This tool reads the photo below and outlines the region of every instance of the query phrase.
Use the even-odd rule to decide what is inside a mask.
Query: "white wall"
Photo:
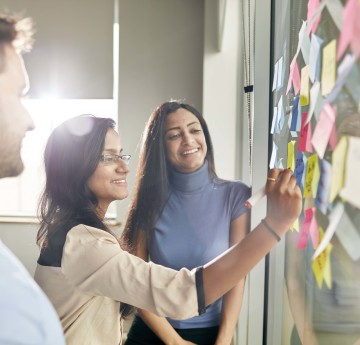
[[[243,116],[239,101],[242,91],[240,84],[240,79],[242,75],[242,57],[240,49],[241,29],[240,2],[236,0],[219,1],[205,0],[205,23],[204,56],[203,99],[203,113],[209,126],[214,145],[216,169],[220,177],[228,179],[240,178],[246,180],[246,176],[240,176],[241,165],[247,158],[243,157],[242,150],[244,146],[241,132]],[[224,26],[220,25],[224,14]]]
[[[132,155],[131,172],[128,178],[129,186],[133,187],[139,149],[140,138],[146,122],[151,112],[161,103],[171,98],[184,99],[188,103],[193,104],[198,110],[202,110],[203,47],[204,23],[204,2],[200,0],[120,0],[120,45],[119,110],[119,129],[123,139],[124,150]],[[128,201],[118,202],[118,212],[121,221],[126,213]]]

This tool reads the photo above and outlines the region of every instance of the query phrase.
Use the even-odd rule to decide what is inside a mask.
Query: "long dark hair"
[[[129,212],[121,239],[122,245],[130,252],[135,253],[136,251],[140,231],[144,231],[147,235],[153,227],[165,204],[168,194],[169,183],[168,174],[168,165],[166,157],[166,151],[164,138],[166,117],[170,114],[182,108],[192,113],[200,122],[205,138],[207,146],[207,152],[206,156],[209,172],[212,177],[216,177],[213,146],[207,125],[202,115],[192,106],[188,104],[175,101],[170,101],[162,104],[153,111],[146,125],[143,135],[143,141],[140,153],[139,164],[137,169],[134,196],[130,204]]]
[[[110,231],[96,213],[96,209],[98,202],[96,195],[90,191],[87,185],[87,181],[98,165],[104,146],[105,137],[109,129],[115,127],[115,122],[109,118],[102,118],[91,115],[81,115],[64,122],[53,131],[48,140],[44,155],[46,178],[45,187],[40,199],[38,209],[40,220],[40,228],[37,235],[37,243],[42,249],[48,246],[53,236],[60,232],[68,231],[73,225],[81,223],[107,231]]]

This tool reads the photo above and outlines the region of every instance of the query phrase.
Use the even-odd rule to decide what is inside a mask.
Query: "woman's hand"
[[[268,174],[266,186],[266,190],[268,201],[268,210],[266,218],[267,223],[281,235],[287,231],[300,214],[302,207],[302,197],[300,189],[296,183],[296,179],[290,169],[271,169]]]

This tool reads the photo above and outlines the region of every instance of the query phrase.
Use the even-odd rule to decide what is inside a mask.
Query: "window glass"
[[[112,118],[117,122],[117,113],[116,102],[112,99],[77,100],[37,99],[29,99],[24,102],[32,117],[36,126],[35,130],[28,132],[23,142],[22,155],[25,167],[24,171],[19,177],[0,179],[0,188],[2,196],[0,199],[0,216],[18,216],[32,217],[37,215],[37,203],[45,181],[43,161],[43,153],[48,137],[53,129],[62,122],[72,117],[82,114],[93,114],[99,116]],[[112,203],[109,208],[107,216],[114,219],[116,212],[115,203]]]
[[[303,210],[298,222],[286,236],[285,259],[285,288],[282,327],[283,333],[282,344],[339,345],[360,344],[360,207],[358,174],[360,165],[360,110],[360,86],[359,38],[360,4],[358,0],[336,1],[275,0],[273,15],[273,44],[272,119],[271,134],[272,144],[271,167],[292,168],[303,193]],[[342,50],[341,41],[348,42]],[[347,6],[352,6],[351,10],[343,11]]]

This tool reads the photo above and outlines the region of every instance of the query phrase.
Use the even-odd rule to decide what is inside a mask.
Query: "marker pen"
[[[246,208],[250,208],[252,207],[262,199],[266,194],[265,190],[265,186],[264,186],[256,192],[245,202],[245,206]]]

